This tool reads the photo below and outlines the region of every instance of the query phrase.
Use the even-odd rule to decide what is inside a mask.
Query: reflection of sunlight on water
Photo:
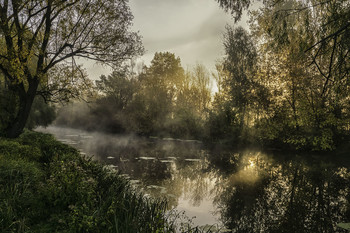
[[[235,173],[230,176],[229,181],[231,184],[232,185],[243,183],[248,183],[252,184],[259,180],[259,175],[256,169],[254,169],[249,166],[247,168],[239,171]]]
[[[253,160],[251,159],[248,160],[249,163],[248,168],[254,168],[255,164]]]
[[[267,167],[269,163],[271,163],[270,159],[264,154],[260,152],[247,152],[241,155],[241,162],[240,162],[243,166],[237,172],[232,174],[229,179],[229,182],[233,185],[245,183],[249,184],[253,184],[262,178],[261,175],[262,170]]]
[[[60,141],[78,148],[84,156],[95,155],[94,159],[99,159],[107,163],[106,169],[111,172],[117,167],[123,177],[128,179],[133,186],[144,193],[149,197],[157,199],[167,198],[169,207],[181,212],[185,210],[184,218],[192,219],[193,225],[219,224],[226,223],[226,227],[233,229],[228,232],[272,232],[300,232],[304,230],[306,225],[311,226],[321,227],[319,232],[328,232],[329,226],[333,226],[341,220],[348,221],[349,206],[350,178],[349,168],[345,165],[341,167],[325,162],[308,163],[294,159],[284,160],[259,151],[251,150],[236,152],[226,152],[206,157],[208,152],[201,149],[197,142],[189,145],[189,141],[170,139],[152,139],[148,140],[131,135],[114,135],[55,127],[48,127],[47,129],[39,128],[38,131],[53,133]],[[299,227],[301,231],[289,229],[290,225],[295,229]]]

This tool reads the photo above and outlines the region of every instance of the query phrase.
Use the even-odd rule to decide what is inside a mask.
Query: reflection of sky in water
[[[207,224],[212,225],[217,223],[218,221],[217,216],[215,219],[215,215],[214,210],[216,209],[211,198],[204,198],[201,202],[201,204],[197,206],[193,206],[190,200],[184,197],[185,196],[180,196],[177,209],[180,211],[185,211],[186,215],[190,217],[196,216],[195,217],[192,222],[196,225],[202,225]]]
[[[202,146],[200,142],[192,140],[176,140],[168,138],[161,140],[157,138],[151,138],[151,140],[147,140],[136,137],[132,135],[108,135],[101,133],[92,133],[79,130],[54,127],[49,127],[45,129],[39,127],[37,130],[43,132],[48,132],[54,134],[56,138],[64,143],[71,145],[81,150],[83,155],[95,155],[95,158],[102,161],[119,170],[126,178],[130,178],[132,184],[136,186],[143,191],[149,196],[159,198],[168,198],[170,208],[175,208],[180,212],[185,211],[187,217],[191,219],[195,225],[214,224],[218,222],[219,215],[215,215],[216,209],[213,199],[213,191],[216,186],[216,174],[212,172],[205,172],[208,166],[208,161],[205,160],[205,151],[201,150]]]
[[[121,173],[130,178],[132,183],[151,197],[168,199],[170,207],[175,207],[180,211],[185,211],[188,218],[197,217],[192,220],[195,225],[222,223],[235,232],[341,232],[335,225],[340,222],[350,222],[350,179],[349,166],[343,164],[339,166],[330,161],[319,160],[308,162],[300,157],[292,160],[282,155],[273,158],[260,152],[245,151],[240,153],[222,152],[216,152],[209,156],[207,151],[203,150],[201,142],[171,139],[162,140],[157,138],[144,139],[131,135],[108,135],[100,133],[88,133],[83,131],[51,127],[37,130],[53,133],[60,140],[82,150],[83,152],[117,168]]]

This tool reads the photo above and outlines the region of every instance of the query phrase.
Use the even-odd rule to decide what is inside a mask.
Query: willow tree
[[[259,63],[258,79],[269,92],[271,102],[267,108],[267,115],[271,116],[267,122],[273,122],[275,133],[278,139],[286,137],[285,142],[294,144],[296,147],[309,145],[316,150],[325,150],[332,149],[345,135],[349,135],[349,116],[350,64],[350,1],[346,0],[327,1],[321,0],[248,0],[241,1],[235,0],[217,0],[224,9],[232,14],[236,21],[240,19],[243,11],[248,9],[255,2],[260,2],[259,9],[251,13],[250,29],[257,42]]]
[[[56,97],[68,99],[78,93],[69,89],[78,85],[77,80],[86,76],[80,66],[76,59],[81,58],[90,59],[103,64],[117,66],[127,59],[142,53],[142,46],[138,34],[130,31],[133,16],[128,5],[128,1],[122,0],[9,0],[0,0],[0,70],[5,80],[5,87],[16,95],[18,100],[18,105],[15,109],[14,116],[4,129],[6,137],[16,137],[22,132],[28,117],[35,95],[41,95],[47,100]]]
[[[259,0],[216,0],[224,10],[231,13],[236,23],[240,20],[244,11],[249,9],[255,3],[259,3],[259,10],[253,18],[262,19],[264,20],[257,23],[262,27],[273,38],[275,47],[293,42],[293,36],[294,31],[289,29],[294,27],[296,17],[301,25],[309,34],[307,37],[307,47],[303,47],[303,52],[310,56],[312,60],[312,64],[325,81],[322,91],[322,97],[327,97],[327,93],[331,87],[331,83],[337,78],[344,79],[349,74],[350,66],[349,40],[350,36],[350,4],[349,0],[331,0],[327,1],[323,0]],[[266,25],[261,26],[261,22]],[[269,19],[265,16],[268,15]]]

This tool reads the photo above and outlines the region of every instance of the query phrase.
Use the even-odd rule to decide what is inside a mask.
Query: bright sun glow
[[[248,167],[249,165],[249,168],[253,168],[255,166],[255,162],[253,160],[249,159],[248,163],[249,163]]]

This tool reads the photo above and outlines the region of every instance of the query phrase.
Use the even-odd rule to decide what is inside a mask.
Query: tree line
[[[199,138],[204,130],[204,125],[211,98],[211,92],[210,87],[211,83],[209,71],[202,65],[198,64],[191,70],[185,71],[181,65],[180,58],[169,52],[160,52],[155,54],[150,66],[141,66],[137,72],[133,71],[136,67],[128,66],[107,76],[102,75],[96,82],[97,96],[88,107],[83,107],[78,113],[73,110],[79,108],[76,103],[59,110],[59,116],[55,123],[68,126],[87,128],[91,130],[101,130],[113,133],[136,133],[140,135],[185,138]]]
[[[103,19],[93,18],[109,5],[103,4],[88,11],[90,1],[48,1],[44,4],[39,4],[35,1],[21,5],[1,3],[1,45],[4,49],[1,53],[0,68],[2,72],[0,80],[3,96],[1,104],[9,103],[12,95],[16,104],[9,104],[6,111],[2,111],[0,127],[10,137],[21,131],[19,125],[21,112],[30,109],[34,98],[27,96],[32,84],[36,89],[35,93],[47,101],[64,101],[81,96],[87,97],[92,103],[81,112],[84,117],[74,118],[69,115],[75,109],[61,108],[56,124],[65,124],[113,132],[133,132],[141,135],[200,139],[219,144],[234,146],[254,143],[270,147],[282,146],[296,149],[319,150],[334,150],[349,138],[349,90],[350,1],[296,0],[262,0],[258,9],[250,12],[250,31],[239,27],[227,26],[222,40],[226,55],[217,63],[215,74],[211,74],[204,66],[198,65],[187,71],[181,65],[180,58],[169,52],[156,53],[150,65],[141,67],[135,73],[135,64],[125,65],[125,59],[142,52],[139,35],[127,32],[132,18],[131,11],[122,11],[122,5],[115,6],[117,11],[110,11],[110,16],[118,14],[119,23],[108,22],[117,28],[110,32],[108,40],[102,36],[103,30],[95,27]],[[84,71],[73,58],[78,56],[112,64],[115,69],[109,76],[103,76],[94,84],[87,80]],[[243,11],[248,9],[254,1],[217,0],[221,7],[232,14],[235,21],[239,21]],[[64,11],[71,14],[72,26],[58,16]],[[215,76],[218,92],[211,94],[210,76]],[[19,12],[28,14],[23,18],[15,17]],[[85,27],[80,27],[80,21],[86,22]],[[33,23],[37,21],[42,22],[41,27]],[[112,19],[103,14],[104,20]],[[45,38],[53,39],[49,44]],[[97,89],[93,94],[90,89]]]

